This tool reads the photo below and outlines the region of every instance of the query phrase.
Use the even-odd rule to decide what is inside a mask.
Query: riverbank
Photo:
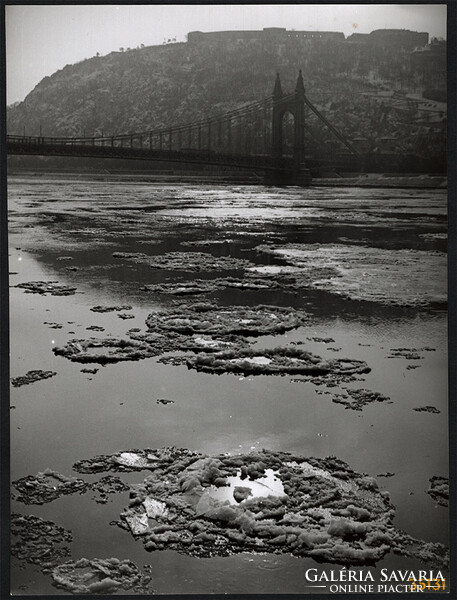
[[[411,188],[428,189],[443,189],[447,188],[447,177],[443,175],[411,174],[391,174],[366,173],[362,174],[356,174],[349,176],[313,178],[311,186],[319,187],[353,187],[376,188],[398,188],[407,189]]]
[[[113,171],[109,170],[95,171],[55,170],[50,171],[44,170],[36,171],[11,169],[8,175],[18,177],[35,177],[58,178],[64,176],[68,178],[81,179],[89,178],[96,181],[147,182],[169,184],[189,183],[206,185],[213,183],[217,185],[223,184],[244,185],[263,185],[263,178],[261,174],[240,173],[220,174],[166,170],[156,171]],[[391,174],[363,173],[361,174],[345,174],[341,176],[314,177],[311,182],[311,187],[344,187],[420,189],[447,189],[447,179],[446,175],[410,174]]]

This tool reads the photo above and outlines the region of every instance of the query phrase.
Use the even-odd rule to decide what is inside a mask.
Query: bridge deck
[[[15,136],[7,136],[7,153],[18,155],[68,156],[81,157],[129,159],[172,162],[233,167],[245,169],[268,171],[275,171],[279,170],[290,171],[294,168],[292,158],[285,157],[279,160],[273,160],[271,156],[261,155],[220,154],[213,151],[188,149],[174,150],[155,149],[140,147],[114,146],[103,143],[95,138],[83,142],[69,138],[31,138]]]

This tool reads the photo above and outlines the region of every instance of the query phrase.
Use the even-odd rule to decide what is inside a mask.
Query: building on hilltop
[[[212,44],[222,44],[226,43],[235,44],[257,42],[272,43],[283,43],[289,40],[325,41],[366,43],[372,46],[403,49],[411,51],[418,47],[426,46],[429,41],[429,34],[425,32],[419,32],[403,29],[379,29],[367,34],[361,33],[353,33],[346,39],[344,33],[340,32],[324,31],[292,30],[276,27],[260,30],[205,32],[197,31],[189,32],[187,38],[188,43],[193,44],[207,43]]]
[[[187,40],[189,44],[198,44],[203,42],[210,43],[222,43],[226,42],[237,43],[249,41],[260,41],[262,33],[261,31],[232,31],[206,32],[194,31],[188,33]]]
[[[435,90],[434,99],[446,102],[447,63],[447,45],[445,40],[438,40],[434,38],[431,43],[419,48],[415,48],[411,53],[411,66],[414,72],[418,73],[427,84],[427,88],[436,88],[440,91]]]
[[[340,32],[299,31],[275,27],[260,30],[248,31],[235,31],[203,32],[197,31],[189,32],[187,38],[188,43],[193,44],[207,43],[214,44],[232,43],[236,44],[250,42],[262,42],[266,43],[277,42],[284,42],[288,40],[305,40],[322,41],[326,40],[341,41],[345,40],[344,33]]]
[[[316,31],[303,31],[291,30],[291,31],[285,31],[287,39],[307,40],[320,41],[324,41],[328,40],[335,41],[345,41],[344,33],[340,32]]]
[[[394,49],[394,48],[407,50],[411,51],[418,47],[422,47],[427,45],[429,41],[429,34],[426,32],[419,32],[403,29],[379,29],[368,34],[354,33],[347,37],[347,42],[365,43],[377,47]]]
[[[405,49],[412,50],[417,47],[425,46],[429,40],[429,34],[426,32],[416,32],[404,29],[382,29],[373,31],[369,35],[370,44],[371,43],[378,46],[393,46]]]

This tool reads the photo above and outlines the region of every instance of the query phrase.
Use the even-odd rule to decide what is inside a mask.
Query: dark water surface
[[[74,461],[130,448],[181,447],[204,453],[239,452],[265,448],[318,457],[335,455],[356,470],[373,476],[390,471],[395,476],[377,479],[381,488],[389,491],[397,511],[396,526],[421,539],[448,544],[448,512],[426,494],[432,475],[448,476],[447,363],[447,319],[444,307],[411,308],[344,298],[326,289],[255,292],[224,290],[203,297],[224,305],[265,303],[307,309],[312,316],[309,325],[283,335],[257,339],[261,347],[304,341],[306,349],[327,358],[346,357],[365,360],[372,369],[360,386],[389,396],[393,403],[372,403],[360,411],[346,410],[311,383],[294,383],[289,376],[238,376],[205,374],[149,359],[100,367],[95,375],[80,372],[84,366],[54,355],[51,349],[75,337],[122,336],[133,326],[144,330],[147,314],[171,302],[170,296],[141,291],[144,284],[241,275],[242,271],[193,273],[150,269],[148,265],[114,259],[113,252],[139,252],[150,255],[187,251],[249,259],[256,266],[281,264],[277,258],[256,252],[259,244],[341,244],[362,249],[369,247],[392,251],[408,249],[440,254],[446,250],[446,190],[284,189],[244,186],[167,185],[43,177],[9,178],[9,200],[11,377],[17,377],[32,369],[55,370],[58,376],[11,390],[11,460],[12,480],[50,468],[71,476]],[[170,551],[149,553],[128,533],[110,524],[128,503],[128,493],[112,496],[107,505],[96,504],[89,494],[63,497],[43,506],[27,506],[13,501],[13,510],[46,518],[73,531],[72,557],[129,558],[139,566],[151,564],[154,589],[159,593],[306,593],[305,569],[318,566],[314,561],[284,554],[238,555],[225,558],[196,559]],[[12,562],[12,593],[60,594],[37,568]],[[77,295],[60,297],[29,294],[13,285],[38,279],[77,286]],[[131,304],[135,318],[124,321],[114,313],[93,313],[89,308],[102,304]],[[433,348],[414,361],[401,357],[389,358],[391,348]],[[415,561],[388,555],[377,568],[419,568]],[[126,482],[141,482],[146,472],[121,475]],[[415,412],[414,407],[434,405],[441,413]],[[307,338],[332,337],[335,343],[325,344]],[[106,328],[102,334],[85,329],[92,324]],[[172,399],[174,404],[156,404],[158,398]],[[445,280],[445,272],[429,274],[435,279]],[[50,327],[49,322],[63,325],[58,330]]]

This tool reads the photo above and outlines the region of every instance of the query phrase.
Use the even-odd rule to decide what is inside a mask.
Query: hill
[[[293,90],[299,67],[303,72],[307,96],[342,134],[363,150],[409,153],[430,157],[442,156],[445,148],[446,105],[439,100],[445,100],[446,64],[446,42],[433,41],[420,47],[413,46],[418,41],[428,41],[428,35],[400,30],[388,30],[346,38],[339,33],[293,32],[277,29],[261,32],[223,32],[207,34],[190,33],[188,42],[123,50],[104,56],[97,56],[66,67],[41,81],[24,101],[9,108],[7,114],[8,134],[39,135],[40,127],[43,135],[79,136],[110,135],[147,130],[191,121],[212,116],[271,95],[276,73],[280,73],[284,91]],[[308,132],[316,145],[324,147],[333,138],[321,123],[310,115]]]

